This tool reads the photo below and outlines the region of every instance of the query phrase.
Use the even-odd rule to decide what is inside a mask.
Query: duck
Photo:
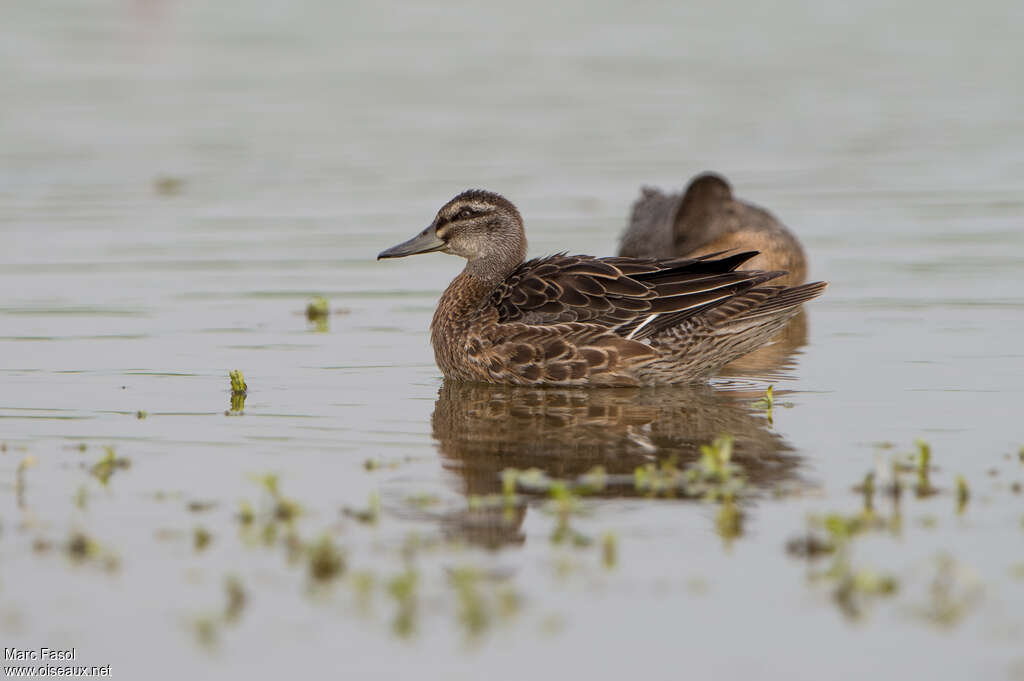
[[[694,177],[682,193],[668,194],[651,187],[642,187],[640,196],[633,205],[629,225],[620,238],[619,256],[640,258],[695,257],[726,250],[759,251],[758,255],[745,262],[740,269],[749,270],[786,271],[776,280],[776,284],[794,286],[806,282],[808,266],[803,247],[795,235],[771,213],[761,207],[735,198],[730,183],[723,176],[713,172],[705,172]]]
[[[769,341],[806,302],[822,294],[827,283],[819,282],[792,287],[767,284],[782,272],[738,270],[742,264],[757,256],[757,251],[665,259],[557,254],[526,261],[527,243],[522,216],[513,203],[495,192],[470,188],[441,206],[431,223],[417,235],[378,254],[378,260],[437,252],[463,257],[467,263],[442,294],[429,327],[436,363],[446,379],[459,382],[544,386],[645,386],[703,382],[721,366]]]

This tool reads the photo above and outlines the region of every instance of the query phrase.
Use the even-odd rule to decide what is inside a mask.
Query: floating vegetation
[[[420,493],[406,497],[406,502],[411,506],[421,509],[425,509],[431,507],[436,506],[440,503],[440,499],[437,495],[426,493]]]
[[[229,374],[231,389],[231,397],[229,414],[241,414],[244,409],[245,402],[247,395],[247,385],[241,370],[230,370]]]
[[[958,514],[962,514],[966,507],[970,495],[967,483],[963,475],[958,475],[956,478],[956,509]]]
[[[362,570],[352,573],[349,580],[355,594],[357,603],[361,609],[365,610],[369,608],[376,582],[376,577],[374,573],[366,570]]]
[[[364,509],[354,509],[350,507],[343,508],[344,515],[352,518],[361,523],[368,524],[375,524],[378,520],[380,509],[379,494],[375,491],[370,493],[368,507]]]
[[[257,511],[248,501],[242,501],[236,518],[241,526],[244,538],[250,541],[258,539],[268,546],[276,543],[279,536],[279,529],[283,527],[290,531],[285,535],[286,540],[293,539],[292,523],[302,514],[302,508],[296,501],[283,495],[280,490],[279,479],[276,474],[266,474],[252,477],[263,489],[264,494]],[[294,561],[301,550],[301,543],[296,539],[288,551]]]
[[[301,507],[297,502],[283,495],[280,491],[278,474],[266,474],[257,478],[258,482],[262,485],[270,501],[270,515],[272,520],[286,523],[290,523],[301,514]]]
[[[601,543],[602,562],[605,568],[610,569],[614,568],[617,564],[618,560],[618,544],[616,535],[611,532],[607,532],[602,536]]]
[[[199,645],[210,650],[219,644],[222,630],[224,626],[236,623],[244,610],[248,601],[248,596],[240,578],[235,575],[230,575],[225,578],[224,584],[225,594],[225,602],[222,613],[215,615],[204,615],[193,619],[193,630]]]
[[[417,610],[417,587],[419,579],[418,573],[411,569],[407,569],[406,571],[392,578],[387,584],[387,591],[397,603],[397,609],[392,624],[392,628],[395,634],[401,637],[408,637],[415,633]]]
[[[224,613],[224,618],[226,622],[234,622],[239,618],[247,602],[247,595],[240,579],[234,575],[229,575],[225,580],[226,603]]]
[[[915,493],[918,498],[923,498],[934,495],[938,492],[931,484],[929,479],[931,455],[931,449],[928,443],[920,439],[915,442],[918,449],[916,457],[916,461],[917,483],[915,487]]]
[[[321,539],[308,550],[308,565],[310,578],[318,582],[327,582],[343,574],[346,567],[344,556],[334,544],[329,535],[324,534]]]
[[[942,553],[935,558],[935,574],[928,584],[927,600],[915,608],[917,614],[934,625],[947,628],[957,625],[979,601],[983,592],[982,585],[974,573],[958,563],[950,554]]]
[[[215,648],[219,642],[220,637],[219,633],[220,623],[216,618],[208,616],[195,618],[193,627],[197,640],[201,646],[207,649]]]
[[[36,464],[36,460],[34,456],[27,456],[19,461],[16,471],[15,482],[17,503],[20,508],[25,508],[26,478],[26,472],[28,468],[32,467]]]
[[[773,409],[774,403],[773,386],[769,385],[765,392],[764,397],[754,402],[754,406],[755,408],[764,410],[768,423],[773,425]]]
[[[863,505],[865,512],[870,512],[874,510],[875,476],[875,472],[868,472],[860,486],[854,487],[854,491],[863,494]]]
[[[153,184],[155,192],[160,195],[165,196],[172,196],[180,194],[184,188],[185,182],[182,178],[174,176],[162,175],[155,178]]]
[[[247,502],[242,501],[239,512],[237,516],[239,522],[244,526],[249,526],[255,521],[255,514],[251,505]]]
[[[199,513],[211,510],[217,506],[219,502],[213,501],[192,501],[188,503],[186,507],[189,512],[195,513]]]
[[[407,457],[401,460],[394,460],[386,461],[378,459],[366,459],[363,463],[363,467],[366,471],[371,472],[376,470],[387,469],[391,470],[396,469],[403,464],[413,460],[411,457]]]
[[[324,332],[328,331],[328,322],[330,313],[329,304],[326,298],[319,296],[315,296],[307,305],[305,309],[305,315],[308,321],[313,324],[316,331],[320,332]]]
[[[456,593],[458,617],[460,623],[467,633],[471,636],[479,635],[489,626],[491,619],[490,613],[479,590],[480,574],[472,568],[461,568],[452,571],[450,575],[450,582]]]
[[[196,551],[201,552],[209,545],[212,540],[212,536],[208,530],[201,526],[194,528],[193,535],[193,544]]]
[[[700,498],[710,501],[735,499],[745,486],[745,476],[741,467],[732,462],[733,438],[725,434],[708,445],[701,445],[701,459],[680,469],[673,457],[657,463],[651,462],[635,468],[632,475],[610,474],[600,465],[571,480],[554,479],[539,469],[518,470],[506,469],[501,472],[502,494],[507,502],[518,501],[515,495],[516,489],[531,494],[546,494],[559,504],[575,504],[585,495],[612,490],[632,491],[650,497],[663,496],[667,497]]]
[[[826,555],[830,555],[835,552],[836,546],[833,542],[816,534],[809,531],[803,536],[791,539],[786,543],[786,552],[792,556],[799,558],[814,559]]]
[[[308,304],[305,311],[307,319],[310,321],[326,318],[329,314],[329,305],[327,299],[322,296],[315,296]]]
[[[88,491],[85,485],[80,485],[76,491],[73,499],[75,506],[81,510],[85,510],[88,503]]]
[[[234,393],[247,394],[247,385],[245,381],[244,376],[240,370],[230,370],[229,375],[231,386],[231,392]]]
[[[104,448],[105,453],[103,458],[94,465],[90,467],[90,473],[101,482],[105,486],[116,470],[130,468],[131,462],[129,459],[117,457],[116,452],[114,447],[108,446]]]
[[[853,620],[862,616],[869,602],[878,597],[893,596],[899,590],[899,582],[895,577],[867,568],[854,570],[844,556],[824,575],[836,582],[833,597],[842,612]]]
[[[65,552],[73,563],[80,564],[91,562],[99,563],[108,571],[115,571],[120,563],[115,555],[103,549],[98,542],[83,532],[74,530],[65,545]]]
[[[136,418],[139,420],[143,420],[147,418],[147,412],[143,410],[140,410],[136,412]]]
[[[737,506],[730,496],[723,501],[716,516],[716,530],[725,542],[727,546],[731,545],[731,542],[742,535],[744,514]]]
[[[826,538],[809,530],[805,537],[788,541],[786,548],[789,554],[800,558],[813,559],[827,555],[832,556],[832,562],[826,569],[811,573],[812,580],[823,580],[832,584],[832,597],[844,615],[852,619],[861,617],[870,603],[877,597],[890,596],[898,591],[899,583],[896,577],[868,568],[855,568],[852,564],[850,543],[853,538],[864,532],[886,526],[884,519],[877,517],[872,510],[865,508],[861,513],[850,516],[835,513],[809,520],[811,525],[827,532]]]

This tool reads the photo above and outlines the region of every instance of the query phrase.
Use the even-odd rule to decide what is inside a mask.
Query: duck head
[[[468,261],[467,271],[484,280],[501,280],[524,260],[526,251],[526,241],[521,215],[512,203],[498,194],[482,190],[468,190],[458,195],[442,206],[429,226],[412,238],[380,253],[376,259],[395,258],[438,251],[463,257]]]

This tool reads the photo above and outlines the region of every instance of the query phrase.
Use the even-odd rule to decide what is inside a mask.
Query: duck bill
[[[377,256],[377,260],[388,258],[395,258],[437,251],[443,249],[447,243],[437,237],[434,227],[430,226],[414,237],[383,251]]]

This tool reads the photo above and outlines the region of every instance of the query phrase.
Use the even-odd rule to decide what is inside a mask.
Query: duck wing
[[[758,253],[751,251],[722,257],[720,252],[699,257],[662,261],[621,257],[596,258],[588,256],[560,254],[524,262],[505,279],[492,295],[490,303],[498,312],[500,322],[518,322],[533,325],[544,325],[579,322],[602,327],[624,338],[643,339],[682,322],[686,318],[720,304],[783,273],[749,271],[739,272],[735,269]]]

